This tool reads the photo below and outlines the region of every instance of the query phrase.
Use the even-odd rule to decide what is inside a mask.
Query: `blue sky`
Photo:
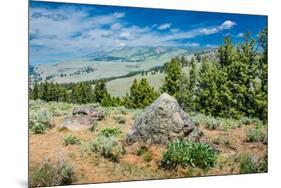
[[[71,4],[31,1],[30,5],[29,28],[30,60],[30,64],[49,63],[53,63],[62,61],[68,59],[82,56],[92,52],[101,50],[105,51],[130,46],[167,46],[190,47],[198,48],[211,47],[215,48],[222,43],[225,36],[230,36],[235,44],[243,41],[243,33],[250,31],[254,37],[267,25],[267,16],[232,14],[188,11],[156,9],[131,8],[111,6],[91,5]]]

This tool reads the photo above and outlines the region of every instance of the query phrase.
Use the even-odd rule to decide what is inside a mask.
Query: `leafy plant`
[[[161,161],[161,166],[165,168],[174,168],[178,165],[185,167],[187,166],[198,167],[205,169],[206,169],[210,168],[214,166],[217,159],[217,154],[215,150],[210,146],[208,144],[202,143],[189,142],[180,140],[176,140],[168,144],[168,147],[166,151],[163,155],[163,157]]]
[[[108,158],[111,160],[115,162],[118,162],[119,160],[120,154],[121,156],[124,152],[124,148],[123,147],[114,136],[108,136],[100,135],[90,142],[90,146],[92,151],[100,153],[100,155],[105,156],[103,157]]]
[[[79,138],[73,135],[69,135],[65,137],[64,138],[63,144],[66,146],[68,145],[81,144],[81,142]]]
[[[35,123],[35,124],[31,126],[31,132],[35,134],[44,134],[46,129],[46,126],[41,123]]]
[[[30,180],[30,187],[55,186],[63,185],[67,185],[71,184],[74,180],[75,178],[73,169],[70,165],[64,164],[52,164],[48,162],[45,162],[44,164],[36,168],[35,169],[31,175]]]
[[[105,128],[101,130],[101,135],[102,135],[106,137],[116,136],[120,134],[121,133],[123,133],[119,130],[121,129],[115,128]]]

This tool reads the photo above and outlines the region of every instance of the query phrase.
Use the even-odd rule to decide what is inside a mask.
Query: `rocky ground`
[[[203,116],[192,115],[190,119],[201,133],[200,142],[206,143],[216,150],[218,156],[214,167],[207,169],[203,169],[196,167],[186,166],[184,167],[180,166],[170,169],[161,168],[160,165],[163,155],[167,148],[167,144],[159,144],[156,142],[146,142],[146,140],[138,139],[132,143],[128,143],[128,133],[136,130],[136,127],[151,125],[148,121],[138,126],[135,122],[146,116],[138,110],[130,110],[122,108],[108,108],[98,109],[104,114],[104,118],[93,122],[93,127],[82,128],[78,130],[70,130],[66,128],[61,128],[67,118],[73,116],[73,105],[58,104],[54,103],[48,104],[41,101],[37,102],[32,101],[30,109],[31,113],[30,119],[32,122],[34,117],[40,117],[32,114],[41,111],[46,116],[48,110],[52,112],[49,118],[50,124],[50,128],[44,130],[43,134],[34,134],[34,130],[30,127],[29,142],[29,169],[30,175],[45,161],[54,162],[63,159],[64,162],[72,166],[75,175],[75,179],[72,184],[90,183],[122,181],[170,178],[216,175],[237,174],[241,173],[241,156],[252,156],[253,163],[267,160],[267,146],[266,127],[260,128],[264,136],[262,139],[256,135],[251,133],[256,130],[257,124],[255,121],[237,121],[235,126],[227,126],[224,124],[231,122],[226,120],[222,121],[216,126],[211,126],[207,117],[205,122]],[[122,152],[118,153],[118,160],[112,160],[113,158],[107,157],[97,150],[91,149],[93,139],[98,138],[103,134],[111,134],[114,132],[114,138],[121,147]],[[65,144],[66,137],[71,135],[80,141],[72,144]],[[186,116],[183,114],[176,118],[178,123],[185,119],[179,127],[186,125]],[[157,132],[153,133],[159,136],[164,131]],[[178,132],[178,135],[185,135],[183,133]],[[36,121],[44,121],[37,118]],[[164,120],[166,116],[162,114]],[[168,135],[165,139],[169,139]]]

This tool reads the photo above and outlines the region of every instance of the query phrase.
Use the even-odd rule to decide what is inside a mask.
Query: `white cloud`
[[[228,30],[232,28],[233,26],[237,25],[236,23],[230,20],[227,20],[225,21],[221,24],[222,25],[205,28],[203,28],[199,31],[203,34],[206,35],[214,34],[219,32],[223,30]]]
[[[97,50],[109,50],[126,46],[175,46],[180,45],[175,40],[187,39],[202,35],[209,35],[223,30],[232,28],[237,23],[227,20],[220,25],[204,28],[200,27],[187,31],[171,28],[173,23],[165,23],[160,25],[156,24],[148,27],[143,27],[131,24],[123,20],[126,16],[123,12],[115,12],[104,14],[90,15],[87,10],[73,8],[72,7],[61,9],[31,8],[30,13],[30,30],[31,62],[34,63],[42,61],[53,61],[59,58],[59,54],[64,54],[64,56],[81,56]],[[184,45],[195,47],[201,45],[198,43],[192,42],[194,43],[187,43]],[[170,33],[162,33],[158,30],[166,30],[169,29]]]
[[[233,26],[238,25],[236,23],[230,20],[225,20],[227,21],[224,21],[220,26],[221,31],[223,29],[231,29]]]
[[[165,30],[171,27],[173,25],[170,23],[164,23],[166,24],[162,24],[157,27],[158,30]]]
[[[238,33],[236,36],[236,37],[241,38],[245,37],[244,36],[244,33]]]
[[[188,43],[184,44],[184,46],[191,47],[198,47],[201,45],[199,43],[193,42],[186,42]]]

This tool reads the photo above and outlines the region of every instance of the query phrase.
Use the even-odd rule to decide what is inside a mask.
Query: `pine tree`
[[[180,84],[180,80],[182,76],[182,72],[180,63],[178,59],[179,58],[173,58],[170,62],[165,64],[164,67],[165,76],[164,83],[161,89],[161,92],[165,92],[171,95],[176,97],[179,96]]]
[[[32,91],[31,92],[31,98],[34,100],[36,100],[40,98],[39,87],[38,83],[36,82],[33,87]]]
[[[124,105],[128,108],[144,108],[150,104],[156,99],[157,95],[153,87],[150,86],[147,80],[143,78],[138,82],[136,78],[130,88],[130,93],[126,93],[126,95],[124,98]]]

